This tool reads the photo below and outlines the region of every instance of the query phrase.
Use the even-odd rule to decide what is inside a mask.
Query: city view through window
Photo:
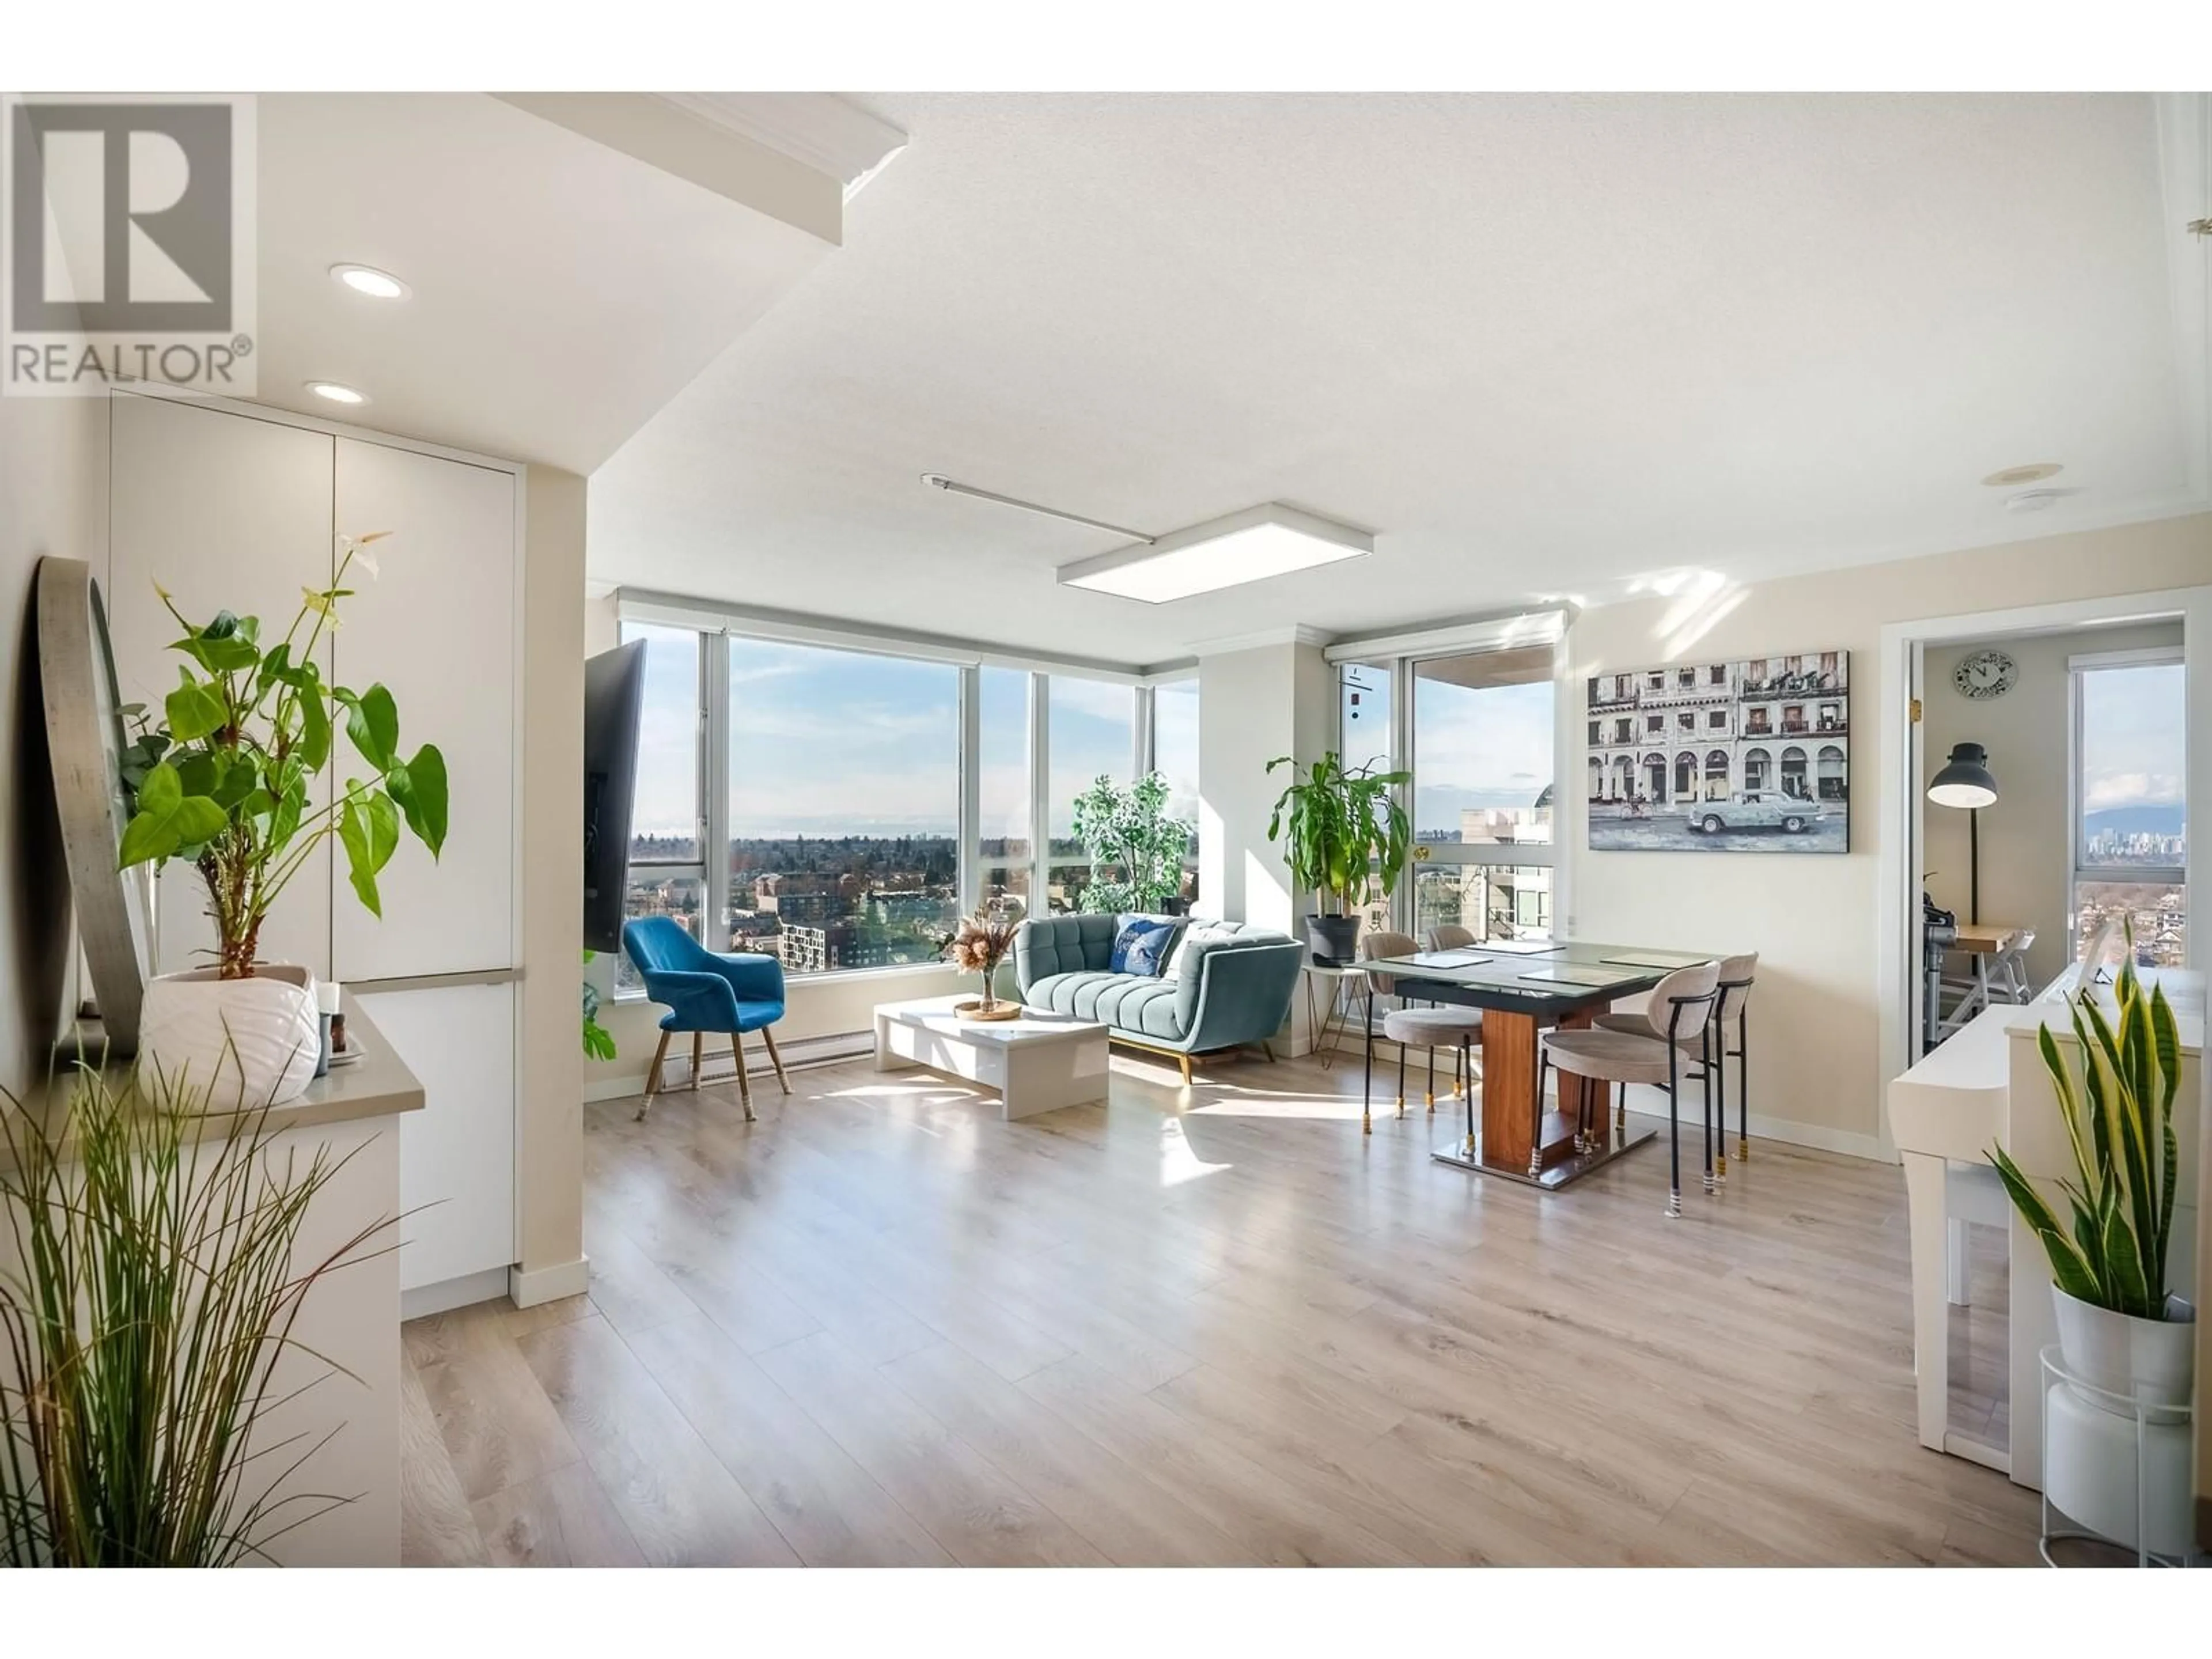
[[[1550,936],[1553,917],[1554,698],[1550,646],[1425,659],[1411,665],[1413,860],[1411,873],[1411,926],[1417,937],[1444,924],[1464,927],[1479,940]],[[1400,677],[1386,664],[1349,663],[1339,675],[1341,745],[1347,764],[1389,770],[1396,763],[1393,692]],[[1392,927],[1387,904],[1370,905],[1369,927]]]
[[[628,901],[629,915],[668,915],[713,948],[774,954],[792,975],[933,963],[961,910],[961,669],[951,664],[624,623],[622,637],[648,643]],[[980,896],[1020,915],[1031,904],[1031,674],[988,665],[976,672],[978,821],[973,827]],[[1133,774],[1138,696],[1132,687],[1052,675],[1043,679],[1050,791],[1048,903],[1054,911],[1077,908],[1092,872],[1073,833],[1073,800],[1101,774],[1126,783]],[[1196,685],[1163,688],[1157,744],[1181,813],[1196,821]],[[727,703],[702,720],[703,652],[727,648]],[[725,908],[714,917],[701,825],[726,849]],[[721,743],[726,756],[726,798],[706,801],[702,775],[706,742]],[[617,969],[619,988],[640,985],[626,959]],[[1185,892],[1195,890],[1194,848]]]
[[[2185,962],[2186,876],[2185,669],[2177,660],[2088,667],[2075,670],[2078,745],[2073,927],[2075,950],[2080,951],[2108,918],[2131,925],[2139,964],[2179,967]]]

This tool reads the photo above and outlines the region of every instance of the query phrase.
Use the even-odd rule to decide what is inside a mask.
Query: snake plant
[[[1989,1153],[2021,1218],[2044,1243],[2057,1287],[2079,1301],[2139,1319],[2162,1320],[2166,1304],[2166,1266],[2176,1190],[2177,1144],[2172,1114],[2181,1063],[2175,1020],[2161,987],[2145,991],[2135,971],[2132,930],[2116,988],[2116,1013],[2109,1017],[2089,988],[2069,1000],[2072,1027],[2080,1049],[2079,1077],[2047,1024],[2038,1030],[2038,1047],[2056,1090],[2075,1168],[2075,1177],[2058,1182],[2071,1214],[2071,1231],[2002,1147]]]

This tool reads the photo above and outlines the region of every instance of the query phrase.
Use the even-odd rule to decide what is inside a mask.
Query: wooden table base
[[[1435,1161],[1555,1191],[1655,1137],[1655,1129],[1616,1127],[1610,1085],[1558,1072],[1558,1110],[1548,1110],[1538,1095],[1538,1052],[1542,1027],[1533,1015],[1492,1008],[1486,1011],[1482,1024],[1481,1119],[1432,1153]],[[1574,1143],[1577,1123],[1586,1095],[1600,1146],[1594,1151],[1578,1151]],[[1595,1009],[1583,1007],[1560,1017],[1554,1029],[1584,1029],[1592,1024]]]

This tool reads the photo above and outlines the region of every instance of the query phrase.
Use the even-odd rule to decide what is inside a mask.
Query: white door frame
[[[1932,645],[2066,631],[2087,626],[2179,618],[2183,625],[2187,708],[2212,709],[2212,586],[2108,596],[1884,624],[1880,643],[1880,728],[1884,738],[1881,770],[1877,975],[1881,1091],[1915,1060],[1910,1044],[1917,1018],[1921,944],[1919,889],[1912,857],[1924,809],[1910,707],[1922,654]],[[2212,823],[2212,720],[2191,720],[2187,730],[2186,811],[2191,823]],[[2191,885],[2185,904],[2189,921],[2186,964],[2202,969],[2212,957],[2212,942],[2201,936]],[[1885,1104],[1877,1103],[1882,1156],[1894,1162]]]

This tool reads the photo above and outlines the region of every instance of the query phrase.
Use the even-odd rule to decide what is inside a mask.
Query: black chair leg
[[[1669,1078],[1668,1088],[1669,1104],[1669,1137],[1670,1188],[1666,1213],[1670,1218],[1680,1216],[1678,1089],[1679,1054],[1672,1042],[1668,1044],[1669,1055]]]
[[[1396,1103],[1399,1113],[1402,1115],[1405,1108],[1406,1068],[1406,1054],[1405,1045],[1401,1042],[1399,1046],[1399,1056]]]
[[[1747,1162],[1748,1155],[1747,1116],[1747,1011],[1739,1016],[1739,1043],[1736,1054],[1739,1063],[1738,1108],[1739,1113],[1739,1162]]]
[[[1712,1076],[1714,1066],[1711,1024],[1709,1020],[1705,1032],[1699,1076],[1702,1089],[1701,1122],[1705,1157],[1703,1174],[1703,1188],[1708,1196],[1717,1191],[1715,1161],[1715,1127],[1713,1110]],[[1720,1127],[1724,1133],[1724,1121]]]
[[[1711,1038],[1711,1048],[1714,1057],[1709,1063],[1708,1070],[1716,1073],[1708,1087],[1715,1098],[1714,1115],[1716,1127],[1716,1178],[1718,1184],[1724,1185],[1727,1173],[1728,1158],[1726,1151],[1726,1061],[1728,1055],[1724,1036],[1717,1034]]]

